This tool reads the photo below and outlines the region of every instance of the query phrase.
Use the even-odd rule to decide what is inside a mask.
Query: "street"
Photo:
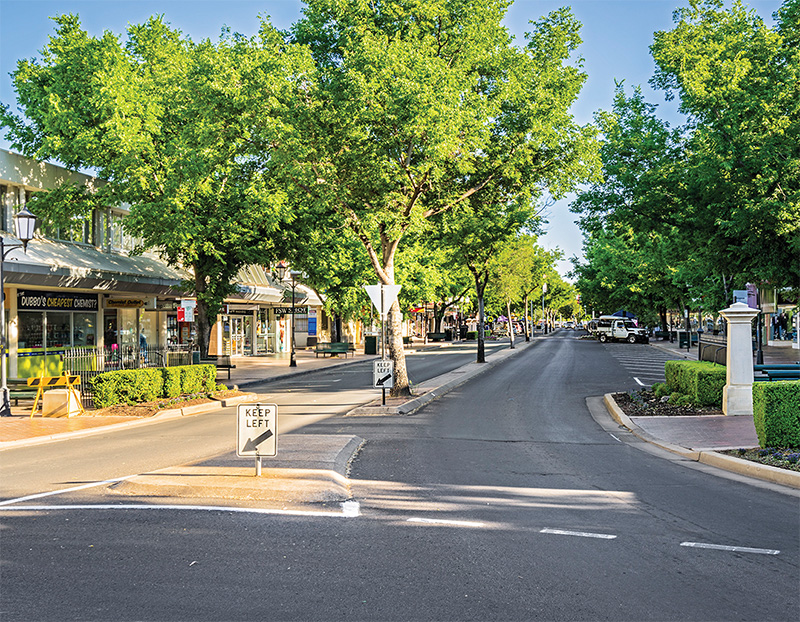
[[[657,380],[652,358],[667,359],[647,346],[590,342],[567,330],[526,345],[520,352],[410,416],[343,416],[354,405],[374,397],[366,364],[274,383],[259,390],[281,406],[280,434],[351,434],[366,441],[348,473],[357,513],[329,504],[308,504],[303,514],[258,501],[183,500],[162,496],[134,500],[117,497],[97,482],[194,462],[232,452],[234,423],[232,409],[95,436],[5,451],[0,456],[3,500],[31,495],[30,499],[2,506],[2,618],[8,620],[786,620],[796,617],[800,579],[800,515],[796,494],[740,478],[721,477],[635,439],[610,421],[595,398],[610,391],[634,389]],[[409,356],[409,374],[415,382],[461,366],[475,355],[466,349]],[[32,495],[66,489],[74,491],[36,499]],[[22,510],[37,503],[53,509]]]

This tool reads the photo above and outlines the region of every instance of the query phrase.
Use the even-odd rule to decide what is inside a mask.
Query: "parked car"
[[[640,342],[645,343],[649,343],[649,338],[647,330],[636,326],[630,319],[613,316],[601,316],[597,321],[596,334],[601,342],[623,340],[632,343]]]
[[[564,328],[566,329],[570,329],[574,330],[575,329],[575,325],[574,321],[569,320],[571,321],[566,321],[564,324]]]

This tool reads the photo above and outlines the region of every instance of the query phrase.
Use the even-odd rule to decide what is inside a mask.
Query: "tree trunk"
[[[529,299],[527,294],[524,299],[525,308],[524,313],[524,331],[525,341],[528,342],[530,341],[530,335],[529,324],[530,320],[529,311]]]
[[[478,300],[478,331],[477,363],[485,363],[485,327],[484,304],[484,295],[486,283],[482,283],[480,277],[475,273],[473,273],[475,277],[476,292]]]
[[[394,366],[394,382],[390,393],[391,397],[407,396],[411,395],[411,393],[405,360],[404,346],[402,339],[402,313],[400,309],[399,303],[396,299],[390,309],[387,322],[389,349],[389,354]]]
[[[195,277],[196,311],[196,315],[195,319],[197,332],[197,347],[200,353],[201,358],[207,357],[209,353],[211,326],[210,319],[208,315],[208,307],[203,295],[205,292],[205,281],[197,265],[193,266]]]
[[[507,312],[508,322],[507,324],[510,341],[510,348],[514,349],[515,345],[514,344],[514,330],[511,313],[511,305],[509,300],[507,300]]]

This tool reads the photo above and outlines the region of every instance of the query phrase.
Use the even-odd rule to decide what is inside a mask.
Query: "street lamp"
[[[548,334],[547,326],[547,322],[545,316],[545,295],[547,291],[548,287],[546,282],[544,282],[542,288],[543,293],[542,294],[542,302],[543,324],[543,334]]]
[[[36,222],[36,216],[29,211],[26,206],[14,216],[14,225],[16,237],[20,240],[21,244],[6,244],[4,238],[0,236],[0,350],[0,379],[2,395],[2,403],[0,407],[0,417],[11,416],[11,412],[7,382],[7,354],[5,309],[4,264],[6,257],[9,252],[18,248],[22,248],[23,252],[27,253],[27,243],[34,238],[34,233]]]
[[[300,272],[292,271],[288,269],[288,262],[282,261],[277,264],[276,269],[277,274],[280,281],[284,281],[288,271],[290,280],[292,295],[292,309],[291,334],[290,367],[297,367],[296,359],[295,338],[295,301],[296,277],[300,275]]]

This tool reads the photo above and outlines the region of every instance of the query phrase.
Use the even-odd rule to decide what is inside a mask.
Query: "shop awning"
[[[25,286],[52,287],[126,292],[159,295],[182,295],[181,283],[191,275],[169,265],[153,255],[131,256],[103,252],[91,246],[58,242],[47,239],[35,239],[28,244],[27,254],[18,249],[9,253],[3,266],[6,284]]]

